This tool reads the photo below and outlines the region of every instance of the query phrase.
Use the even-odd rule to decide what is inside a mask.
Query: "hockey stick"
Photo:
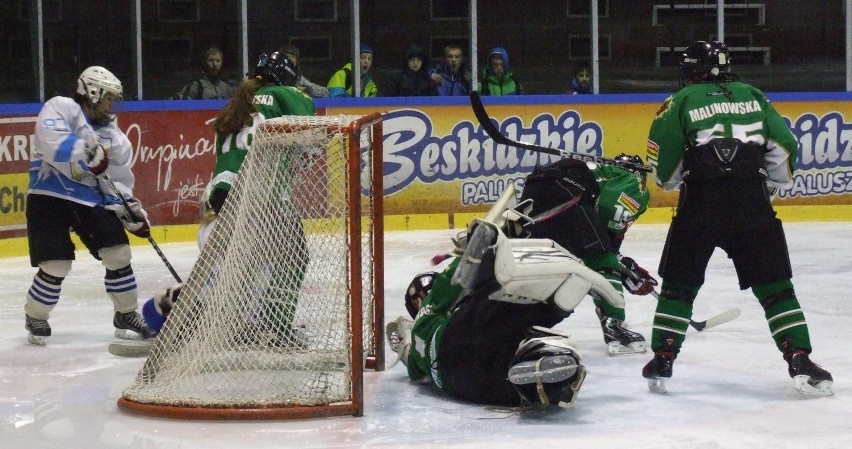
[[[472,109],[481,127],[490,138],[499,144],[520,148],[532,151],[561,156],[588,162],[592,162],[609,165],[614,165],[636,171],[650,173],[653,169],[649,166],[607,158],[581,154],[512,140],[501,134],[497,127],[491,121],[485,109],[478,92],[473,90],[469,96]]]
[[[689,325],[699,331],[703,331],[731,321],[739,317],[741,313],[740,309],[735,307],[722,312],[707,319],[702,321],[695,321],[690,318]],[[659,299],[659,295],[655,290],[650,293],[657,299]]]
[[[131,218],[138,219],[138,218],[133,211],[127,201],[119,191],[107,173],[104,172],[99,176],[104,179],[113,191],[115,195],[119,198]],[[158,246],[149,232],[147,239],[166,266],[176,281],[182,283],[183,281]]]
[[[739,308],[732,308],[702,321],[695,321],[690,319],[689,324],[699,332],[708,329],[715,327],[733,320],[740,316],[741,312]],[[640,280],[639,276],[619,261],[619,265],[623,273],[635,280]],[[651,294],[655,299],[659,300],[659,295],[656,290],[652,290]]]

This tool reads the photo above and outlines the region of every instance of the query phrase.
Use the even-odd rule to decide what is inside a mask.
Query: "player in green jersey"
[[[254,77],[247,79],[238,87],[230,101],[220,112],[212,125],[215,132],[216,164],[211,181],[202,199],[202,224],[199,230],[199,246],[203,246],[215,227],[216,218],[225,206],[227,197],[238,176],[239,170],[251,147],[257,126],[266,120],[286,115],[315,115],[315,106],[311,98],[293,86],[297,80],[295,67],[286,55],[275,52],[270,55],[262,54],[257,63]],[[294,340],[292,327],[296,304],[295,294],[289,298],[261,302],[261,313],[272,334],[282,342]],[[271,273],[258,274],[260,279],[267,282],[271,288],[295,292],[303,280],[308,261],[308,253],[300,252],[302,262]],[[143,308],[146,321],[155,329],[161,328],[168,313],[179,296],[181,285],[176,285],[149,300]],[[263,192],[268,201],[281,201],[280,205],[272,208],[279,210],[292,208],[289,191]],[[292,221],[293,229],[302,230],[302,224],[295,212],[291,214],[282,214],[279,219]],[[294,248],[304,248],[307,246],[294,241]],[[291,169],[283,164],[279,169],[286,170]],[[295,233],[304,239],[304,231]]]
[[[603,275],[619,293],[623,295],[623,287],[635,295],[648,295],[658,282],[631,258],[621,256],[619,252],[627,229],[647,210],[650,197],[644,174],[631,171],[618,166],[579,162],[572,159],[564,159],[547,166],[537,168],[526,179],[521,201],[530,198],[533,202],[529,215],[537,218],[528,228],[533,238],[549,238],[583,260],[585,265]],[[620,355],[646,352],[646,342],[642,335],[626,327],[624,321],[626,317],[624,309],[611,306],[600,298],[592,296],[610,355]],[[642,164],[641,158],[621,153],[615,159]]]
[[[705,279],[705,271],[714,248],[722,248],[733,262],[741,289],[750,288],[764,310],[771,336],[788,364],[788,372],[798,390],[814,395],[832,395],[832,375],[808,359],[812,349],[805,317],[793,288],[791,266],[783,228],[771,204],[771,192],[790,183],[796,166],[798,142],[784,120],[761,91],[739,80],[730,70],[729,51],[723,43],[699,41],[687,47],[681,63],[683,87],[665,100],[657,112],[649,133],[647,155],[657,184],[666,189],[680,189],[677,211],[668,234],[659,267],[662,286],[654,320],[651,344],[655,357],[642,369],[652,391],[665,393],[665,380],[671,377],[673,362],[680,351],[693,310],[693,303]]]

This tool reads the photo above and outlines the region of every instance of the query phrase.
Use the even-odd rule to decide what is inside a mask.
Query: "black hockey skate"
[[[157,334],[151,331],[145,322],[143,317],[136,311],[126,313],[116,312],[113,320],[113,324],[116,329],[114,334],[117,338],[130,340],[135,339],[149,339],[155,337]],[[127,333],[128,330],[135,333],[136,337]]]
[[[51,336],[52,331],[47,320],[36,319],[26,315],[25,329],[29,332],[28,339],[28,343],[38,346],[46,346],[47,337]]]
[[[676,357],[673,351],[666,347],[666,350],[656,351],[653,359],[644,366],[642,372],[643,377],[648,379],[648,386],[650,391],[660,394],[666,394],[666,380],[672,376],[673,368],[673,362]]]
[[[803,350],[793,350],[783,355],[788,364],[788,372],[790,376],[794,381],[794,387],[799,391],[804,394],[819,396],[829,396],[833,395],[832,385],[833,379],[830,373],[811,361],[807,352]]]
[[[608,316],[603,308],[596,308],[596,313],[600,320],[601,325],[609,354],[614,356],[638,353],[643,353],[647,351],[645,338],[639,333],[631,330],[625,326],[623,321]]]

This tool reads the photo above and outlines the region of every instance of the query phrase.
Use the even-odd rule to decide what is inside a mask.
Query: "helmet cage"
[[[427,272],[415,276],[406,290],[405,297],[405,306],[410,316],[415,319],[421,305],[415,301],[424,299],[428,294],[432,287],[435,279],[439,273],[433,272]]]

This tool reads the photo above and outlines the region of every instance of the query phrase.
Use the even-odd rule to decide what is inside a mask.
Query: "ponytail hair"
[[[257,110],[253,102],[254,96],[257,90],[265,84],[260,77],[255,77],[245,80],[236,90],[233,96],[228,103],[218,114],[212,125],[213,130],[218,134],[231,134],[237,132],[244,127],[250,125],[253,121],[252,116]]]

